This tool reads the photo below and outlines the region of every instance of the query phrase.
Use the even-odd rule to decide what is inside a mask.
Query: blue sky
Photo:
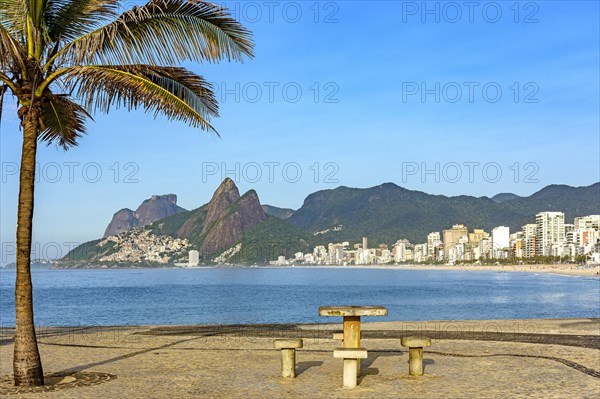
[[[600,180],[599,101],[599,3],[595,1],[477,2],[472,10],[459,2],[406,2],[393,1],[224,2],[255,35],[256,57],[241,64],[185,65],[216,84],[222,117],[213,121],[222,138],[142,112],[113,111],[110,115],[97,114],[80,146],[65,152],[57,148],[40,146],[33,241],[43,248],[50,243],[80,243],[101,236],[113,213],[124,207],[134,208],[152,194],[177,193],[180,205],[190,210],[206,202],[225,174],[237,181],[241,191],[256,189],[262,202],[282,207],[298,208],[309,193],[338,186],[367,187],[390,181],[408,188],[436,194],[490,196],[503,191],[527,196],[549,184],[588,185]],[[3,259],[11,249],[16,222],[18,180],[14,170],[19,161],[21,140],[12,99],[5,102],[0,136],[2,169],[1,204]]]

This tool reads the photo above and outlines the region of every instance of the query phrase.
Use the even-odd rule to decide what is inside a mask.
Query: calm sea
[[[53,270],[34,269],[33,274],[36,325],[53,326],[63,325],[74,326],[227,323],[303,323],[336,321],[317,316],[317,307],[327,305],[380,305],[389,308],[388,318],[371,318],[372,321],[411,320],[486,319],[600,317],[600,279],[547,274],[484,272],[306,268],[205,268],[198,269]],[[5,327],[14,325],[14,288],[15,270],[0,270],[0,324]]]

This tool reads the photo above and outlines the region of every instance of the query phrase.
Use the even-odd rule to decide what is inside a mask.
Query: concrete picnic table
[[[318,311],[319,316],[334,316],[343,317],[343,344],[344,348],[360,348],[360,316],[387,316],[388,312],[387,308],[380,306],[321,306]]]

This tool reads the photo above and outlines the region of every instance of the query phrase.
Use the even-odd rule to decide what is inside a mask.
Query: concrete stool
[[[431,341],[429,338],[421,336],[411,336],[407,337],[403,337],[401,340],[401,346],[409,348],[409,375],[414,376],[419,376],[423,375],[423,348],[431,346]]]
[[[359,360],[357,359],[367,358],[367,350],[363,348],[338,348],[334,350],[334,357],[343,359],[343,387],[353,388],[357,386],[357,379]]]
[[[337,332],[332,334],[334,335],[332,336],[333,340],[337,340],[342,342],[343,345],[344,343],[344,333],[342,332]],[[357,375],[361,374],[360,373],[360,361],[358,361],[357,371]],[[359,332],[359,339],[361,335]]]
[[[281,349],[281,374],[283,378],[296,378],[295,361],[295,353],[297,348],[303,348],[303,339],[275,339],[273,345],[275,349]]]

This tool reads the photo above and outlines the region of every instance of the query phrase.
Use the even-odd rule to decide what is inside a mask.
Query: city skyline
[[[536,223],[522,225],[521,229],[511,234],[508,226],[495,226],[490,233],[475,227],[472,233],[468,233],[468,227],[460,223],[454,224],[451,228],[442,230],[444,239],[440,240],[440,231],[428,233],[426,243],[412,243],[405,238],[401,238],[391,245],[392,251],[387,244],[380,244],[376,247],[368,247],[368,237],[362,237],[362,243],[355,243],[352,250],[350,241],[315,246],[312,252],[304,253],[298,252],[292,257],[279,256],[277,261],[269,262],[273,265],[307,264],[344,265],[352,264],[361,265],[411,262],[416,263],[441,262],[451,264],[458,262],[475,262],[490,260],[512,259],[521,261],[537,257],[563,257],[572,261],[579,257],[589,257],[592,263],[600,263],[600,215],[576,216],[573,224],[565,224],[564,212],[553,212],[543,211],[536,214]],[[221,256],[218,260],[223,263],[229,263]]]

